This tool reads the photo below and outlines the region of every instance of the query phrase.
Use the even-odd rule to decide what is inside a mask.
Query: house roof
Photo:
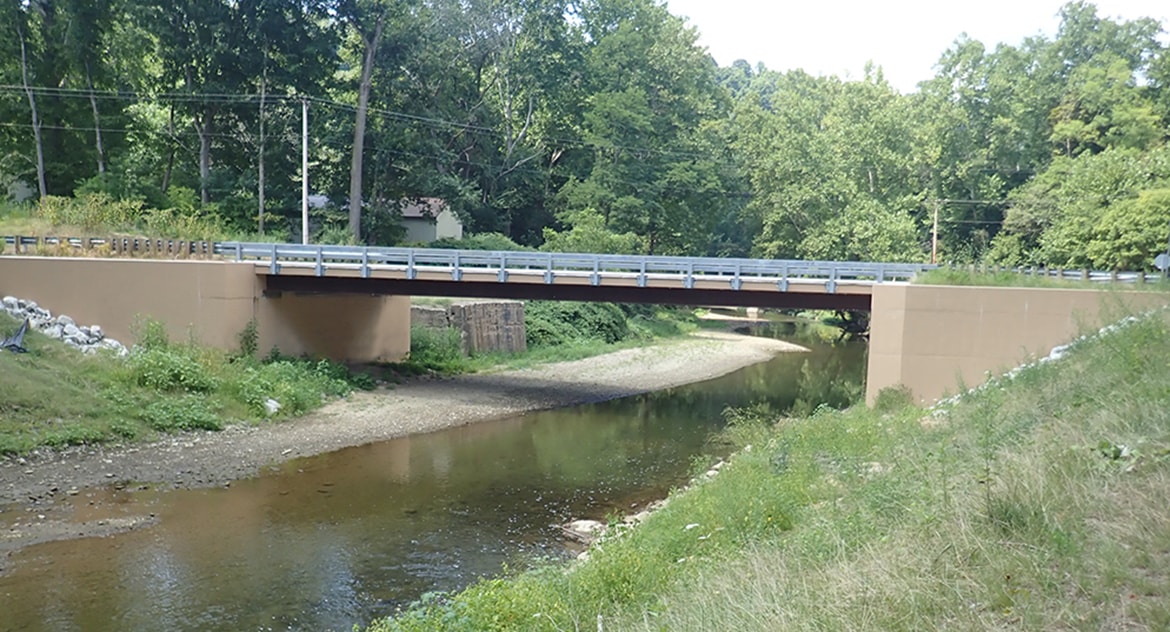
[[[445,201],[439,198],[428,197],[409,201],[402,207],[402,214],[404,218],[417,218],[432,219],[447,209]]]

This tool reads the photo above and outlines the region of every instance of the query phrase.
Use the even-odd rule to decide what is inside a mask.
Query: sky
[[[754,65],[761,61],[770,69],[780,71],[802,69],[813,75],[833,75],[855,79],[863,77],[867,60],[881,66],[887,80],[901,92],[915,91],[917,83],[932,77],[934,64],[962,32],[992,49],[998,43],[1018,44],[1026,37],[1038,34],[1054,36],[1059,24],[1058,12],[1065,0],[775,0],[666,0],[670,12],[687,18],[700,32],[699,44],[708,48],[718,64],[724,67],[741,58]],[[1170,30],[1170,0],[1097,0],[1098,16],[1126,20],[1150,16],[1161,21],[1165,30]]]

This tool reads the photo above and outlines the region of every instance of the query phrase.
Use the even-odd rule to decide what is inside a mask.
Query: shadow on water
[[[518,568],[535,557],[565,557],[568,551],[553,525],[577,517],[601,518],[633,509],[686,481],[694,458],[724,449],[710,439],[721,429],[723,408],[766,402],[776,410],[805,407],[859,393],[864,369],[864,344],[805,343],[811,352],[788,354],[715,380],[619,400],[533,414],[374,444],[290,462],[259,478],[237,482],[228,489],[135,493],[95,490],[75,498],[80,514],[92,505],[128,515],[158,514],[158,526],[107,538],[91,538],[38,545],[13,555],[0,582],[0,630],[133,630],[346,629],[386,614],[429,591],[458,589],[481,577],[498,574],[505,563]],[[782,324],[760,335],[793,336]]]

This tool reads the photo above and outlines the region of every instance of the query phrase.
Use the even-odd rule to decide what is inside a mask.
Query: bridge
[[[909,280],[919,272],[936,267],[924,264],[714,258],[401,248],[387,248],[226,242],[215,245],[215,251],[235,261],[253,263],[258,274],[265,277],[266,291],[324,294],[366,294],[556,300],[817,309],[869,310],[874,284]]]
[[[165,322],[175,338],[193,335],[206,344],[230,350],[238,346],[237,336],[249,322],[257,322],[260,349],[279,348],[283,353],[319,355],[358,362],[400,360],[410,349],[410,296],[426,295],[679,304],[871,310],[867,395],[871,402],[881,388],[903,383],[922,401],[930,401],[961,384],[982,384],[988,372],[1009,368],[1071,340],[1078,332],[1113,320],[1130,311],[1170,303],[1170,296],[1162,292],[1103,292],[1092,289],[955,287],[908,284],[907,279],[928,265],[663,257],[525,252],[498,252],[223,242],[198,246],[179,241],[177,259],[111,258],[93,243],[57,242],[58,256],[24,256],[17,238],[15,255],[0,247],[0,293],[34,300],[53,311],[102,326],[111,337],[133,340],[133,323],[143,315]],[[157,241],[147,248],[159,254],[165,244]],[[187,259],[195,251],[212,259]]]

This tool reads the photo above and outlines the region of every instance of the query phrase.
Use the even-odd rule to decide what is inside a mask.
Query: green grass
[[[360,376],[351,376],[344,367],[324,361],[277,358],[266,362],[190,344],[168,342],[160,324],[143,322],[139,346],[125,359],[102,353],[88,356],[31,330],[25,337],[28,354],[0,353],[0,453],[23,453],[42,446],[52,447],[154,437],[159,433],[188,430],[218,430],[231,423],[252,423],[302,414],[333,398],[348,394],[355,385],[368,385]],[[6,315],[0,315],[0,332],[10,333],[18,324]],[[276,416],[268,416],[264,404],[270,397],[282,405]]]
[[[531,572],[480,581],[460,593],[428,596],[395,619],[374,623],[372,630],[709,630],[1170,629],[1170,414],[1170,384],[1164,376],[1170,351],[1170,325],[1162,313],[1103,337],[1077,344],[1066,359],[1029,368],[936,412],[913,407],[904,393],[884,391],[876,408],[818,412],[809,418],[774,420],[759,410],[734,413],[728,436],[743,447],[718,476],[673,494],[668,504],[638,528],[594,547],[588,562],[544,565]]]

